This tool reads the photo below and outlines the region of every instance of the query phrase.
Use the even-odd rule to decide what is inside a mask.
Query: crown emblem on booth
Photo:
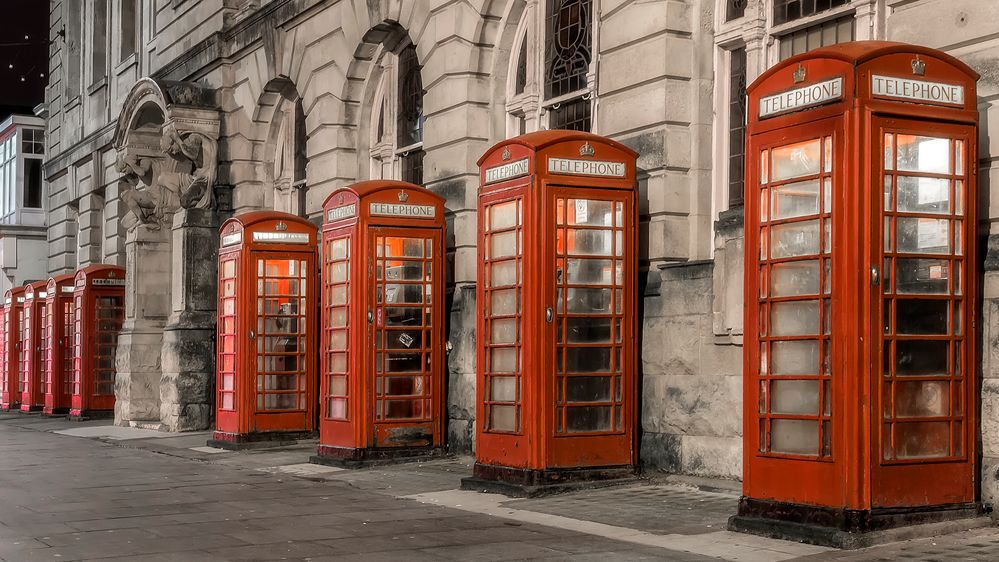
[[[921,76],[925,74],[925,62],[921,60],[917,57],[911,61],[911,66],[913,74]]]
[[[595,148],[586,141],[581,147],[579,151],[580,156],[590,157],[595,155]]]
[[[806,77],[806,70],[804,66],[799,63],[796,69],[793,74],[793,80],[795,84],[800,83],[804,81]]]
[[[278,222],[275,227],[275,230],[279,231],[283,231],[287,230],[288,227],[286,223],[282,222]]]
[[[408,194],[404,191],[400,190],[399,194],[398,195],[398,200],[401,202],[406,202],[409,198]]]
[[[509,160],[511,157],[511,152],[510,152],[508,147],[505,147],[502,153],[502,160],[505,161]]]

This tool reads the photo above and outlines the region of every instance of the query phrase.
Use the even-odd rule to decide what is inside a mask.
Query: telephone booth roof
[[[900,110],[907,114],[920,113],[929,116],[941,113],[967,112],[967,117],[977,113],[977,98],[975,84],[980,76],[973,69],[953,56],[927,47],[889,41],[856,41],[819,48],[787,59],[760,75],[747,89],[750,124],[772,123],[776,126],[805,112],[811,121],[852,109],[852,99],[878,106],[876,110]]]
[[[39,281],[30,281],[25,283],[24,288],[25,293],[26,297],[34,298],[38,296],[40,292],[45,291],[47,284],[47,280],[43,280]]]
[[[407,182],[392,180],[367,180],[336,189],[324,200],[324,225],[335,223],[349,224],[358,220],[374,222],[386,219],[391,223],[395,219],[432,219],[433,226],[443,227],[444,221],[444,198],[424,187]],[[383,211],[374,212],[367,202],[376,203],[382,199],[389,204]],[[418,212],[428,206],[433,206],[432,217],[429,209],[424,212]],[[359,207],[350,208],[351,203],[359,204]],[[399,204],[396,209],[390,204]],[[345,209],[338,213],[337,209]]]
[[[72,284],[75,277],[75,273],[71,273],[67,274],[62,274],[55,276],[49,278],[46,284],[48,290],[52,290],[61,285],[65,285]]]
[[[222,250],[227,251],[244,246],[248,242],[252,243],[265,242],[268,247],[284,246],[289,247],[314,247],[316,243],[315,236],[317,226],[307,219],[294,215],[277,211],[254,211],[232,217],[226,220],[220,228]],[[256,240],[254,234],[249,241],[242,236],[243,232],[257,233],[274,230],[273,238]],[[292,236],[304,234],[308,235],[306,239],[292,238]],[[279,234],[287,239],[280,239]]]
[[[557,130],[544,130],[528,133],[500,141],[487,150],[477,162],[477,165],[482,166],[485,161],[489,159],[490,155],[503,147],[511,145],[520,145],[533,152],[539,152],[552,145],[566,142],[581,141],[606,145],[629,154],[637,159],[638,153],[625,145],[613,140],[589,132],[555,129]]]
[[[22,287],[16,287],[9,289],[5,292],[5,301],[14,297],[19,296],[23,296],[25,289],[22,285]]]
[[[74,276],[77,279],[99,278],[116,277],[120,274],[124,274],[125,269],[121,266],[110,264],[93,264],[77,271]]]

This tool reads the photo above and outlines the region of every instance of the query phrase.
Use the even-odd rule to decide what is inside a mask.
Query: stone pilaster
[[[212,395],[215,369],[214,352],[215,314],[217,291],[217,256],[218,240],[214,214],[211,210],[187,209],[174,214],[172,234],[173,249],[171,313],[163,333],[162,359],[162,376],[159,387],[160,399],[160,418],[165,429],[172,431],[204,430],[210,427]]]
[[[160,423],[160,353],[163,343],[163,329],[170,307],[170,231],[150,229],[147,225],[139,225],[128,233],[126,240],[126,316],[119,338],[116,361],[117,372],[115,390],[116,395],[115,420],[116,425],[133,425],[137,423]]]
[[[982,298],[981,354],[980,363],[982,367],[980,425],[981,423],[981,498],[983,503],[995,505],[999,500],[999,234],[989,234],[987,241],[987,255],[984,266]]]

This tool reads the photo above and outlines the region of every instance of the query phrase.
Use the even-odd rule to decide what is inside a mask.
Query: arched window
[[[381,73],[372,104],[370,143],[371,178],[399,179],[417,184],[423,184],[423,136],[426,118],[424,114],[423,103],[424,92],[420,66],[415,46],[410,44],[396,52],[384,52],[380,58]]]
[[[506,133],[510,136],[544,128],[592,131],[594,82],[595,74],[592,39],[594,20],[592,0],[546,0],[539,4],[529,3],[521,16],[511,51],[511,65],[508,71],[508,79],[506,109],[508,116]]]

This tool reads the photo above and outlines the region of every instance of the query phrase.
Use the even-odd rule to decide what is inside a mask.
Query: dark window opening
[[[120,55],[119,59],[123,61],[136,52],[137,36],[136,0],[121,0],[121,6],[120,21],[121,25],[120,34]]]
[[[745,149],[746,138],[745,134],[746,124],[746,52],[743,47],[730,52],[729,97],[728,125],[729,145],[728,169],[729,181],[729,187],[728,198],[730,207],[742,205],[744,201]]]
[[[107,0],[95,0],[93,3],[94,10],[92,24],[92,34],[90,40],[92,52],[92,63],[91,68],[92,72],[91,83],[95,84],[106,77],[107,73],[107,51],[106,47],[107,35]]]
[[[423,161],[425,153],[422,149],[417,149],[404,153],[401,157],[401,176],[402,181],[409,182],[418,185],[423,185]]]
[[[397,122],[397,146],[401,148],[409,146],[422,142],[423,138],[424,117],[423,112],[423,97],[424,93],[418,60],[415,46],[410,45],[399,54],[399,77],[398,92],[399,96]]]
[[[545,51],[546,68],[545,95],[546,99],[555,98],[585,89],[587,85],[587,75],[592,57],[592,23],[591,0],[549,0],[548,5],[549,9]]]
[[[524,92],[526,88],[527,76],[527,39],[526,34],[521,43],[518,56],[518,60],[516,69],[515,90],[515,94],[520,94]]]
[[[727,0],[726,11],[726,21],[730,21],[744,16],[748,1],[749,0]]]
[[[837,7],[846,5],[849,0],[774,0],[774,25],[778,25],[817,14],[817,13]]]
[[[852,14],[847,16],[824,22],[784,35],[779,38],[781,60],[806,52],[819,47],[845,42],[852,41],[854,37],[854,18]]]
[[[553,106],[548,110],[550,114],[549,119],[549,127],[552,129],[564,129],[589,132],[591,129],[591,105],[588,99],[579,98],[558,104],[557,108]]]
[[[42,159],[27,158],[23,160],[25,164],[24,191],[24,206],[28,208],[42,208]]]

